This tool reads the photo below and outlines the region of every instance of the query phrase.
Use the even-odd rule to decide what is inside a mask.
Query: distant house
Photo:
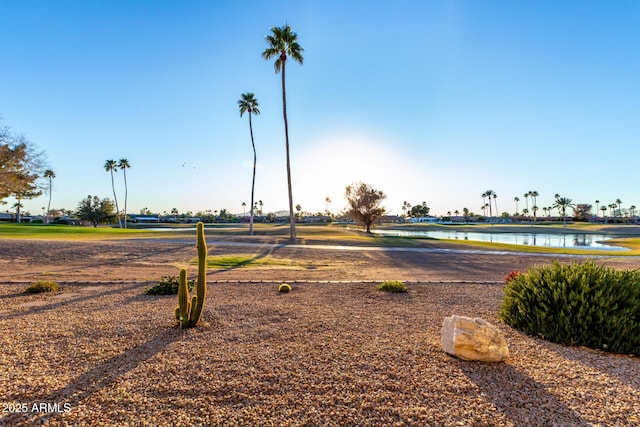
[[[327,223],[331,221],[333,219],[329,216],[325,215],[310,215],[302,217],[302,222],[309,223]]]
[[[201,218],[197,217],[187,217],[189,218],[184,218],[180,221],[183,223],[196,223],[202,221]]]
[[[381,223],[401,223],[405,222],[404,217],[396,215],[383,215],[378,221],[379,225]]]
[[[411,218],[409,222],[414,223],[433,223],[438,222],[441,220],[439,218],[435,217],[428,216],[426,217],[421,217]]]
[[[129,216],[128,214],[129,220],[130,222],[135,223],[156,223],[160,222],[159,216],[157,215],[144,215],[130,214]]]
[[[13,215],[9,213],[0,213],[0,221],[7,222],[11,222],[13,219]]]

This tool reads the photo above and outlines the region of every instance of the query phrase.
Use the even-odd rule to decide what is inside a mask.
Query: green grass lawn
[[[207,257],[206,264],[207,268],[220,269],[225,269],[251,267],[280,266],[294,267],[304,265],[302,263],[286,259],[278,259],[267,256],[256,255],[231,255],[209,256]],[[199,259],[195,258],[190,262],[196,265]]]
[[[624,256],[640,256],[640,237],[632,237],[612,240],[610,241],[630,250],[624,251],[567,249],[563,248],[550,248],[498,243],[451,240],[443,240],[421,237],[404,237],[372,235],[359,230],[356,225],[330,224],[319,225],[313,224],[298,224],[296,228],[298,237],[298,243],[307,244],[363,245],[376,246],[437,246],[439,241],[451,245],[461,245],[490,250],[506,250],[516,252]],[[90,227],[46,224],[24,224],[6,223],[0,225],[0,238],[91,240],[184,237],[195,237],[194,225],[177,227],[164,231],[147,229],[150,227],[139,227],[124,229],[111,226]],[[205,226],[205,231],[208,240],[215,240],[217,236],[232,237],[236,236],[251,239],[248,235],[248,224],[217,224]],[[260,238],[271,237],[286,240],[289,235],[289,224],[254,224],[254,233],[257,243]],[[577,229],[581,232],[604,232],[618,226],[614,225],[608,226],[600,224],[583,224],[564,227],[560,223],[543,226],[571,233]],[[491,225],[486,224],[466,225],[436,225],[430,224],[425,226],[436,228],[459,228],[490,229]],[[499,225],[518,231],[522,231],[522,225]],[[421,224],[410,224],[415,229]],[[403,224],[397,228],[403,228],[409,224]]]

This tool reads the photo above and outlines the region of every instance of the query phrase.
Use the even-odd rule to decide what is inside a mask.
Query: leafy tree
[[[116,211],[119,227],[122,228],[122,226],[116,193],[115,189],[114,178],[113,174],[118,170],[117,162],[114,160],[107,160],[104,166],[105,170],[111,174],[111,179]]]
[[[304,49],[298,44],[296,33],[292,31],[289,25],[284,25],[283,27],[271,27],[271,34],[264,37],[268,45],[267,49],[262,53],[262,57],[266,60],[276,57],[274,65],[276,74],[281,71],[283,110],[284,125],[285,129],[286,151],[287,174],[289,203],[290,223],[290,239],[294,240],[296,236],[293,208],[293,199],[292,192],[289,147],[288,124],[287,120],[286,105],[285,75],[287,58],[290,57],[302,65],[303,61],[302,53]]]
[[[50,222],[49,221],[49,215],[51,202],[52,194],[52,181],[56,176],[54,171],[50,169],[46,169],[44,173],[44,177],[48,179],[49,183],[48,187],[49,199],[48,203],[46,219],[46,223]]]
[[[385,208],[380,206],[381,202],[387,197],[382,191],[376,190],[364,183],[360,182],[346,187],[345,192],[345,196],[348,202],[348,206],[346,214],[356,221],[365,223],[366,233],[371,233],[370,228],[372,223],[381,217],[385,212]]]
[[[258,108],[259,104],[253,93],[248,92],[241,95],[241,99],[238,102],[238,107],[240,111],[240,117],[246,112],[248,112],[249,119],[250,133],[254,157],[253,166],[252,188],[251,190],[250,227],[249,234],[253,236],[253,220],[254,212],[253,208],[254,204],[254,191],[255,187],[256,165],[257,159],[253,133],[252,128],[252,114],[260,115],[260,112]]]
[[[13,196],[17,198],[28,198],[29,194],[33,194],[37,190],[36,183],[45,168],[45,157],[43,152],[37,151],[35,147],[23,136],[14,134],[8,127],[0,127],[0,201],[5,198]]]
[[[82,200],[79,204],[76,210],[76,213],[79,218],[83,220],[88,221],[95,227],[101,223],[109,223],[115,220],[114,204],[108,198],[101,199],[97,196],[88,195],[87,198]]]
[[[586,221],[591,217],[591,213],[592,205],[590,204],[577,204],[574,209],[574,218],[579,221]]]
[[[430,209],[423,200],[422,204],[419,204],[412,206],[409,212],[409,216],[414,218],[421,217],[426,217],[429,213]]]
[[[14,197],[16,198],[17,202],[14,206],[16,207],[16,213],[17,221],[21,223],[21,214],[20,210],[23,206],[21,203],[22,200],[27,199],[32,199],[40,196],[42,193],[34,182],[32,182],[25,186],[21,186],[19,190],[14,193]]]
[[[126,159],[120,159],[118,163],[118,168],[120,168],[123,172],[124,181],[125,187],[124,210],[123,214],[124,222],[124,228],[127,228],[127,207],[128,191],[126,175],[126,169],[130,168],[131,167],[129,161]]]

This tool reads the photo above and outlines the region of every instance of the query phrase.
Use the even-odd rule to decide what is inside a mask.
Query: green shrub
[[[290,285],[285,283],[283,283],[279,286],[278,291],[278,292],[285,293],[289,293],[292,289]]]
[[[560,264],[556,261],[551,265],[531,268],[524,274],[512,275],[505,288],[505,293],[499,315],[501,319],[511,326],[528,334],[541,337],[550,341],[570,345],[585,346],[618,353],[640,355],[640,270],[619,270],[597,265],[592,261],[584,263]]]
[[[404,293],[409,292],[404,282],[398,281],[385,281],[376,289],[383,291],[393,293]]]
[[[26,293],[36,293],[51,292],[55,292],[59,290],[59,285],[57,282],[49,281],[37,281],[30,284],[28,288],[26,289]]]
[[[179,281],[177,276],[164,276],[158,283],[151,288],[145,290],[145,294],[150,295],[176,295],[178,292],[178,285]],[[193,279],[188,281],[188,288],[190,292],[193,289],[195,282]]]

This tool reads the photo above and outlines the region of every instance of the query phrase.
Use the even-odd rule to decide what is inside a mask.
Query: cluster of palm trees
[[[542,210],[547,216],[551,214],[552,209],[557,208],[560,214],[564,217],[566,217],[566,208],[575,208],[576,206],[570,198],[564,197],[558,194],[554,194],[554,205],[547,207],[543,207]],[[622,216],[622,211],[621,207],[622,203],[621,199],[616,199],[615,203],[600,206],[600,200],[595,200],[596,208],[595,215],[598,216],[598,211],[602,211],[602,216],[605,217],[607,209],[609,210],[609,216]],[[522,210],[522,214],[526,216],[530,212],[529,207],[529,197],[532,201],[531,211],[535,221],[536,214],[539,209],[536,202],[538,194],[538,192],[534,190],[526,193],[524,195],[527,207]],[[636,212],[636,206],[632,204],[629,208],[629,215],[633,217]],[[514,201],[516,205],[516,215],[518,215],[518,206],[519,198],[515,196]]]
[[[290,221],[290,239],[294,240],[296,236],[293,206],[289,144],[289,139],[286,106],[286,95],[285,76],[287,59],[291,58],[302,65],[303,61],[302,53],[304,49],[297,43],[297,34],[291,30],[288,24],[281,27],[272,27],[269,34],[265,38],[267,47],[261,56],[266,60],[276,58],[274,65],[276,74],[281,72],[283,113],[285,133],[287,175]],[[241,117],[244,113],[248,113],[251,139],[254,156],[250,211],[250,235],[253,235],[254,196],[256,164],[257,159],[252,127],[252,114],[260,114],[258,101],[252,92],[247,92],[241,95],[238,105]]]
[[[596,207],[596,216],[598,210],[602,211],[602,216],[605,217],[607,209],[609,209],[609,217],[616,216],[622,216],[622,202],[620,199],[616,199],[615,203],[605,204],[600,205],[600,201],[598,200],[595,201]],[[637,207],[634,205],[629,206],[629,216],[635,216]]]
[[[110,172],[115,205],[116,205],[116,211],[119,227],[123,229],[123,222],[121,217],[119,208],[118,201],[115,189],[114,177],[114,173],[121,169],[123,172],[124,182],[125,186],[124,207],[124,211],[123,215],[124,221],[124,228],[127,228],[127,204],[128,192],[126,174],[126,169],[131,168],[130,164],[128,160],[123,158],[117,162],[111,159],[106,161],[104,167],[107,172]]]
[[[486,209],[488,206],[489,210],[489,218],[493,217],[493,213],[491,199],[493,199],[493,205],[495,205],[496,215],[498,215],[497,199],[497,195],[495,191],[491,190],[486,190],[481,196],[483,200],[483,204],[482,209],[486,214]],[[488,199],[488,203],[487,204],[486,199]]]

